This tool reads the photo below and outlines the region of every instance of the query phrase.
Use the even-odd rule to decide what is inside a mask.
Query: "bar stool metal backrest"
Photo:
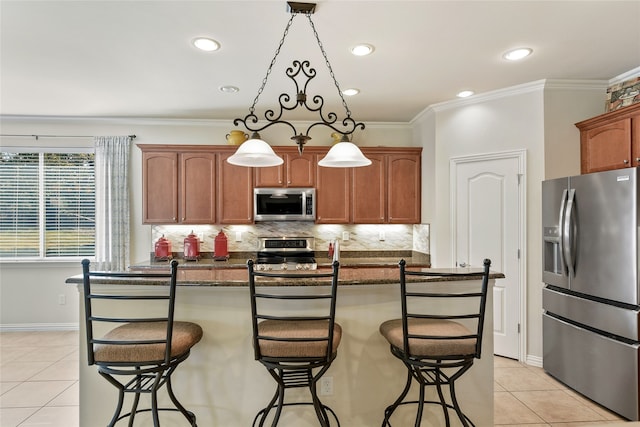
[[[316,388],[317,383],[336,357],[342,334],[342,328],[335,321],[336,305],[339,265],[337,261],[333,263],[331,272],[291,272],[287,271],[269,272],[255,270],[253,261],[249,259],[248,264],[251,303],[254,355],[255,359],[264,365],[277,383],[276,393],[266,407],[259,411],[254,420],[253,425],[263,426],[271,410],[275,408],[275,414],[271,423],[273,427],[277,425],[284,407],[292,405],[313,405],[321,426],[330,427],[329,412],[340,426],[339,421],[334,411],[320,401]],[[311,402],[284,403],[285,389],[307,387],[311,395]]]
[[[87,354],[89,365],[96,365],[100,374],[119,390],[118,402],[109,426],[113,426],[122,419],[129,418],[129,426],[133,425],[135,414],[151,411],[154,426],[159,426],[159,411],[180,411],[192,426],[196,426],[196,416],[191,412],[186,410],[174,395],[171,384],[171,376],[177,366],[189,356],[190,350],[201,338],[203,333],[200,326],[192,322],[174,321],[178,263],[174,260],[170,265],[170,272],[150,273],[90,271],[90,261],[85,259],[82,263]],[[164,384],[175,408],[158,408],[157,392]],[[134,394],[131,411],[121,416],[125,393]],[[151,394],[151,409],[138,409],[140,394]],[[134,284],[144,285],[145,281],[149,288],[142,291]],[[123,285],[116,288],[105,285]],[[165,282],[166,286],[156,283]]]
[[[479,272],[462,272],[408,271],[404,260],[400,260],[400,283],[402,318],[389,320],[380,325],[380,332],[389,343],[392,354],[403,362],[408,372],[405,388],[393,404],[386,408],[382,427],[391,426],[389,419],[398,406],[408,404],[418,404],[415,427],[420,427],[424,403],[436,404],[442,407],[446,424],[450,425],[448,408],[453,409],[464,426],[474,425],[461,410],[455,394],[455,381],[473,365],[473,360],[481,357],[481,352],[489,274],[491,260],[485,259],[483,271]],[[414,379],[420,386],[419,400],[414,401],[404,401]],[[436,386],[439,401],[425,401],[425,386]],[[446,402],[442,389],[447,384],[450,390],[451,404]],[[467,285],[463,281],[481,275],[481,284],[471,282]],[[422,283],[407,284],[407,277],[425,279]],[[446,282],[460,281],[459,289],[452,289]],[[428,304],[426,300],[433,300],[437,304]]]

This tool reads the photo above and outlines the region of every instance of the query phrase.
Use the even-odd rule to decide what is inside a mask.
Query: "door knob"
[[[463,268],[467,266],[468,265],[464,262],[460,262],[462,263],[459,263],[459,267],[462,267]]]

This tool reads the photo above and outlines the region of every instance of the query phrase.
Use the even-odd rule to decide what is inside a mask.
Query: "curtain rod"
[[[40,138],[94,138],[94,136],[89,136],[67,135],[42,135],[30,134],[32,135],[26,134],[0,134],[0,137],[33,137],[36,141]],[[128,135],[131,139],[135,139],[137,135],[133,134],[134,135]]]

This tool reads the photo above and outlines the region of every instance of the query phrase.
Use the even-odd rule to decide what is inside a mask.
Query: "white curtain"
[[[124,271],[128,267],[129,257],[130,215],[129,166],[129,156],[131,137],[127,136],[94,136],[95,154],[96,210],[96,262],[94,268],[100,270]]]

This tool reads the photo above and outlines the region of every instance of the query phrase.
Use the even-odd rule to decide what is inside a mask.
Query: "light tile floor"
[[[79,399],[78,376],[78,333],[71,331],[54,332],[0,332],[0,427],[79,427],[78,412]],[[610,427],[616,424],[628,427],[640,424],[627,422],[615,414],[588,400],[548,376],[542,369],[525,365],[510,359],[494,357],[495,373],[494,395],[495,399],[495,424],[504,427],[592,427],[606,424]]]

